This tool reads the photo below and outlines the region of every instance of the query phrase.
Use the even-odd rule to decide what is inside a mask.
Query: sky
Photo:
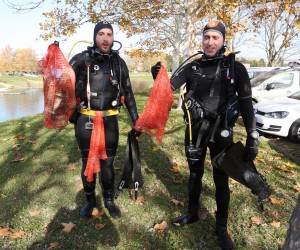
[[[46,1],[42,7],[33,10],[24,14],[16,13],[5,4],[6,0],[0,0],[0,50],[8,45],[14,49],[12,50],[30,48],[35,49],[37,56],[42,56],[46,54],[49,45],[56,40],[60,42],[60,47],[64,54],[68,56],[72,48],[72,54],[78,53],[86,49],[86,47],[90,45],[89,43],[82,42],[75,44],[76,42],[84,40],[85,41],[92,41],[93,35],[94,24],[87,24],[77,31],[77,33],[65,41],[63,41],[58,38],[53,38],[53,40],[43,41],[39,36],[41,32],[39,28],[39,23],[44,21],[43,12],[48,12],[54,8],[52,1]],[[135,42],[135,38],[128,39],[122,32],[118,30],[116,26],[113,26],[115,35],[115,40],[122,41],[122,49],[134,48],[132,47]],[[265,56],[263,51],[252,50],[249,54],[249,48],[241,48],[240,51],[239,57],[254,58],[261,58]],[[27,2],[27,0],[19,1],[20,2]],[[14,2],[18,2],[17,0],[13,0]]]
[[[47,49],[50,44],[56,40],[60,42],[60,47],[64,54],[67,56],[72,48],[72,53],[78,53],[86,49],[86,47],[90,45],[90,43],[80,42],[74,46],[75,43],[79,41],[92,41],[93,35],[94,24],[87,24],[77,31],[77,33],[65,41],[63,41],[58,38],[53,38],[53,40],[43,41],[39,36],[41,32],[38,24],[44,20],[42,13],[52,10],[54,7],[50,0],[40,8],[36,9],[24,14],[16,13],[5,4],[6,0],[0,0],[0,50],[1,50],[8,45],[14,50],[19,49],[31,48],[35,50],[38,55],[44,55],[47,53]],[[115,35],[115,40],[122,41],[122,48],[129,48],[134,43],[134,39],[129,39],[121,32],[117,30],[117,27],[113,26]],[[22,1],[26,3],[26,0]]]

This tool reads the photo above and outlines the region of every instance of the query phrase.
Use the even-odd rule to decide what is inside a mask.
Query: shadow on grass
[[[46,249],[54,243],[58,242],[60,247],[64,249],[99,249],[99,247],[106,249],[112,248],[118,245],[120,241],[119,234],[111,218],[105,214],[99,219],[81,219],[79,216],[79,211],[84,203],[82,192],[78,192],[76,198],[76,208],[71,209],[62,205],[44,230],[42,238],[31,245],[28,249]],[[70,234],[62,231],[62,223],[72,223],[76,225]],[[95,228],[98,223],[104,224],[106,228],[99,230]]]

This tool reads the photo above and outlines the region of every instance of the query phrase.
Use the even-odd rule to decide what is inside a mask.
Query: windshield
[[[278,73],[279,72],[278,68],[273,70],[272,70],[259,75],[250,80],[252,88],[253,87],[255,87],[259,85],[264,81],[274,75]]]
[[[289,98],[300,100],[300,91],[297,92],[289,96]]]

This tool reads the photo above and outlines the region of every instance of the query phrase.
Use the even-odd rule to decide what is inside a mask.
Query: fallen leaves
[[[180,206],[184,207],[184,202],[177,200],[173,198],[173,199],[170,200],[170,202],[174,204],[176,206],[180,205]]]
[[[67,167],[68,170],[71,171],[75,171],[77,169],[75,165],[73,164],[69,164]]]
[[[270,223],[270,225],[276,228],[280,228],[280,222],[276,222],[274,221]]]
[[[20,154],[18,154],[14,159],[14,160],[11,161],[13,162],[18,162],[23,161],[26,159]]]
[[[58,242],[52,242],[48,248],[47,249],[47,250],[51,250],[56,248],[60,246],[60,243]]]
[[[14,239],[19,238],[25,235],[25,232],[21,230],[20,230],[16,232],[15,232],[10,235],[10,238]]]
[[[270,197],[269,198],[272,204],[280,204],[280,205],[284,204],[285,200],[283,199],[279,199],[273,198],[272,196]]]
[[[252,224],[260,225],[262,223],[262,219],[261,218],[257,216],[253,216],[252,218],[251,216],[251,220]]]
[[[33,211],[29,211],[30,216],[36,216],[40,214],[41,212],[42,211],[35,210]]]
[[[182,175],[178,175],[174,177],[173,176],[172,180],[174,184],[182,184],[184,180],[184,177]]]
[[[105,224],[98,223],[96,224],[95,225],[95,229],[99,231],[100,230],[105,227]]]
[[[174,166],[174,167],[170,169],[170,171],[176,174],[180,173],[180,167],[178,166]]]
[[[135,202],[136,204],[141,205],[144,203],[144,196],[138,196]]]
[[[166,221],[162,221],[160,224],[156,224],[154,225],[154,229],[157,230],[163,231],[167,229],[168,229],[168,223]]]
[[[152,152],[158,152],[159,149],[157,147],[153,147],[152,150]]]
[[[240,183],[235,180],[231,178],[230,177],[230,182],[232,185],[236,185]]]
[[[64,226],[63,231],[63,232],[70,233],[71,233],[71,231],[77,226],[71,222],[68,223],[60,223]]]
[[[103,207],[100,211],[96,208],[94,208],[91,215],[92,218],[97,218],[103,216],[105,212],[104,213],[104,209]]]
[[[23,230],[15,231],[15,232],[9,227],[4,228],[0,227],[0,238],[1,236],[4,237],[9,237],[13,239],[19,238],[25,235],[25,232]]]
[[[293,185],[293,187],[296,191],[300,192],[300,183],[297,183]]]

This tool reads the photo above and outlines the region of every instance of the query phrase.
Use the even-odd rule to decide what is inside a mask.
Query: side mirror
[[[270,83],[266,85],[266,90],[270,90],[275,88],[275,84],[274,83]]]

